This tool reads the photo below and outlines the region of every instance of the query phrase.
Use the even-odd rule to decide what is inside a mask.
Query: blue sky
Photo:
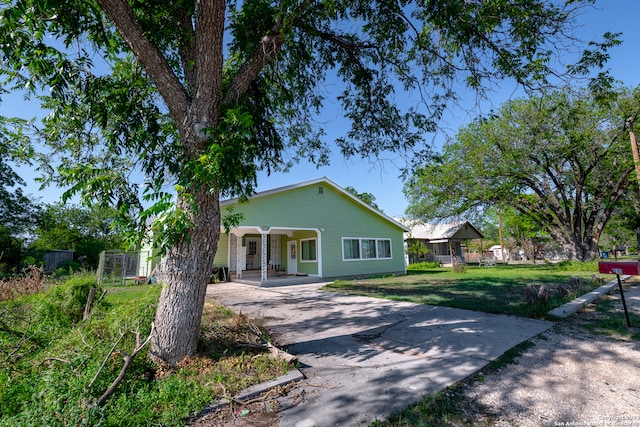
[[[380,162],[373,162],[357,158],[346,160],[334,149],[331,166],[317,168],[311,164],[304,162],[294,167],[287,173],[261,174],[258,179],[258,191],[270,189],[324,176],[344,187],[351,186],[360,192],[367,192],[373,194],[379,207],[389,216],[402,216],[407,206],[402,190],[403,184],[399,176],[401,163],[395,162],[392,156]],[[576,22],[579,27],[578,34],[585,40],[599,40],[601,35],[607,31],[614,32],[622,32],[623,44],[611,50],[611,59],[608,66],[613,76],[627,86],[636,86],[640,84],[640,50],[637,44],[640,40],[640,0],[598,0],[594,7],[586,9]],[[425,140],[435,144],[436,149],[445,139],[445,135],[453,136],[458,128],[472,120],[479,112],[486,113],[510,97],[519,95],[510,84],[505,82],[490,100],[480,106],[481,110],[453,109],[443,120],[441,124],[442,131],[436,135],[426,135]],[[30,118],[44,114],[37,109],[37,104],[24,102],[21,95],[3,95],[0,105],[0,116]],[[50,188],[40,191],[32,179],[37,175],[32,169],[23,167],[18,171],[28,182],[27,192],[47,203],[58,201],[62,193],[62,189]],[[344,134],[348,129],[348,125],[341,120],[339,108],[332,108],[334,104],[328,103],[326,116],[331,120],[326,127],[327,139],[332,140]],[[473,94],[468,95],[473,100]]]

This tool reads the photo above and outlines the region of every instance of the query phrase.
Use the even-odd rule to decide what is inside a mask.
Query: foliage
[[[34,214],[37,208],[32,199],[23,192],[24,181],[14,169],[15,164],[26,162],[30,156],[32,148],[29,140],[25,135],[26,129],[30,128],[30,122],[23,120],[0,117],[0,274],[7,273],[18,273],[24,250],[24,237],[31,230]]]
[[[351,186],[348,186],[344,189],[367,204],[380,211],[381,211],[377,204],[375,203],[376,197],[372,194],[367,192],[359,193],[355,188]]]
[[[251,195],[257,170],[276,168],[288,164],[281,154],[286,139],[296,158],[307,158],[320,164],[327,163],[329,150],[312,118],[326,99],[320,89],[331,75],[345,84],[338,99],[353,127],[336,142],[344,155],[376,156],[388,150],[405,152],[418,164],[430,150],[420,146],[424,132],[434,129],[443,109],[458,98],[450,83],[458,80],[483,93],[489,81],[510,77],[529,88],[545,84],[554,52],[546,48],[568,35],[568,24],[583,4],[574,1],[564,6],[538,0],[530,0],[504,8],[503,1],[482,2],[370,3],[277,4],[261,1],[229,2],[224,27],[230,31],[217,34],[202,17],[214,14],[190,1],[167,5],[132,3],[129,7],[141,33],[126,34],[126,42],[118,33],[126,32],[124,18],[113,13],[114,2],[23,2],[3,7],[2,33],[7,43],[1,43],[8,87],[35,91],[46,86],[52,95],[41,97],[52,113],[44,122],[46,140],[60,156],[59,183],[70,186],[72,192],[114,203],[127,219],[131,210],[142,209],[130,169],[135,168],[145,176],[141,184],[145,200],[156,203],[148,213],[155,214],[168,209],[166,184],[188,194],[196,186],[216,183],[225,195]],[[209,142],[191,154],[182,120],[187,106],[184,101],[212,110],[210,122],[197,124],[209,134]],[[591,66],[601,66],[607,58],[606,49],[617,43],[614,35],[608,33],[602,43],[593,43],[573,70],[577,75]],[[213,94],[220,86],[223,97],[202,105],[193,95],[200,84],[198,68],[211,70],[216,80],[207,79]],[[393,103],[393,94],[399,87],[422,96],[427,109],[403,111]],[[198,56],[196,33],[212,41],[212,52],[225,45],[226,61]],[[140,50],[143,42],[155,49]],[[114,22],[103,20],[105,12]]]
[[[478,119],[460,131],[455,141],[451,141],[444,147],[442,155],[416,172],[405,187],[411,215],[424,220],[460,215],[475,209],[485,209],[494,205],[507,206],[518,213],[518,223],[527,235],[536,230],[541,234],[548,234],[560,245],[568,257],[581,260],[593,259],[597,252],[597,238],[610,218],[616,206],[632,183],[633,165],[629,155],[626,134],[621,131],[625,118],[640,108],[640,90],[618,89],[603,100],[597,94],[584,91],[575,92],[568,89],[525,100],[515,100],[504,105],[497,114]]]
[[[409,264],[416,264],[416,260],[420,260],[423,255],[427,255],[430,251],[427,246],[423,243],[418,241],[408,241],[408,245],[406,250],[410,260]],[[424,263],[419,263],[422,264]]]
[[[560,262],[556,264],[556,268],[560,270],[567,271],[572,271],[579,272],[577,271],[592,272],[598,272],[598,262],[597,260],[586,262],[572,261],[566,260]]]
[[[101,251],[111,249],[121,249],[124,244],[120,230],[114,227],[114,221],[117,213],[113,209],[97,207],[84,208],[59,204],[44,206],[38,218],[35,233],[36,239],[29,245],[29,253],[34,254],[43,254],[50,250],[60,249],[67,250],[74,250],[76,259],[80,260],[82,265],[88,268],[97,268]]]
[[[18,234],[28,231],[31,222],[30,218],[34,209],[31,198],[24,194],[21,187],[25,185],[24,181],[13,168],[16,162],[26,162],[31,155],[32,149],[30,141],[26,135],[30,128],[30,124],[27,120],[0,117],[0,226],[5,227],[10,230],[12,234]]]
[[[435,262],[422,262],[410,264],[407,268],[408,271],[416,271],[434,269],[439,268],[440,266],[439,262],[433,261]]]
[[[23,258],[25,250],[23,240],[12,233],[8,227],[0,225],[0,274],[5,273],[15,273]]]
[[[155,370],[143,353],[137,356],[127,372],[124,381],[103,407],[94,406],[95,401],[117,375],[122,365],[118,350],[130,353],[134,344],[132,331],[149,332],[160,290],[158,286],[139,286],[108,288],[106,297],[93,307],[90,321],[80,322],[88,291],[95,284],[92,275],[75,275],[41,293],[0,303],[0,402],[0,426],[29,425],[78,426],[185,425],[188,417],[198,412],[218,397],[233,395],[245,387],[280,375],[290,368],[286,363],[270,359],[268,354],[248,352],[236,347],[236,334],[246,325],[247,318],[239,319],[232,312],[214,304],[208,304],[203,319],[203,331],[200,355],[196,358],[184,361],[174,370]],[[106,365],[92,384],[93,379],[104,361]],[[113,346],[116,352],[110,355]]]

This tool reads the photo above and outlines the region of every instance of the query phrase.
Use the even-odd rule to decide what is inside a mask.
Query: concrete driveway
[[[475,312],[466,310],[391,301],[319,291],[322,284],[261,288],[233,283],[222,283],[209,286],[207,294],[234,310],[264,318],[280,345],[299,357],[301,372],[307,377],[281,402],[280,427],[343,426],[368,425],[377,419],[384,419],[426,396],[468,376],[477,371],[512,347],[548,329],[551,322]]]

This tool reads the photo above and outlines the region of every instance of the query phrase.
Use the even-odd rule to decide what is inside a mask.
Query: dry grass
[[[22,295],[36,294],[44,290],[48,283],[48,279],[44,272],[43,267],[30,266],[24,269],[22,275],[12,277],[11,279],[0,280],[0,301],[10,300]]]

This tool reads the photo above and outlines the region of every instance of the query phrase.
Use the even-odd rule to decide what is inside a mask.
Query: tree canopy
[[[461,130],[456,139],[448,143],[439,157],[419,170],[406,185],[405,190],[410,205],[408,209],[413,216],[424,218],[442,218],[492,206],[509,206],[534,223],[558,243],[569,258],[584,260],[593,258],[597,250],[598,238],[621,199],[635,182],[627,134],[624,128],[626,118],[637,114],[640,109],[640,90],[619,89],[607,100],[586,90],[576,92],[568,89],[540,96],[508,102],[494,115],[480,118]]]
[[[461,82],[480,92],[494,81],[509,77],[528,88],[546,84],[555,52],[571,43],[570,24],[579,9],[592,1],[525,0],[515,3],[508,0],[371,1],[215,0],[146,1],[138,0],[6,0],[0,11],[0,50],[6,87],[42,90],[43,106],[51,111],[38,135],[54,149],[58,182],[72,193],[116,205],[126,219],[141,208],[139,193],[153,206],[143,211],[135,225],[140,231],[151,217],[156,219],[156,243],[166,248],[164,284],[151,345],[153,358],[173,364],[195,352],[201,310],[220,231],[219,196],[249,196],[255,187],[257,170],[285,167],[294,158],[306,158],[319,165],[329,161],[329,145],[315,117],[328,97],[335,97],[343,114],[352,124],[335,143],[344,156],[376,156],[389,151],[400,152],[416,162],[431,152],[422,142],[424,133],[435,129],[444,108],[457,97],[454,83]],[[603,49],[616,40],[610,33],[602,44],[594,45],[572,71],[578,73],[607,59]],[[397,91],[410,91],[419,95],[418,108],[397,106]],[[339,94],[327,93],[330,84],[339,88]]]

